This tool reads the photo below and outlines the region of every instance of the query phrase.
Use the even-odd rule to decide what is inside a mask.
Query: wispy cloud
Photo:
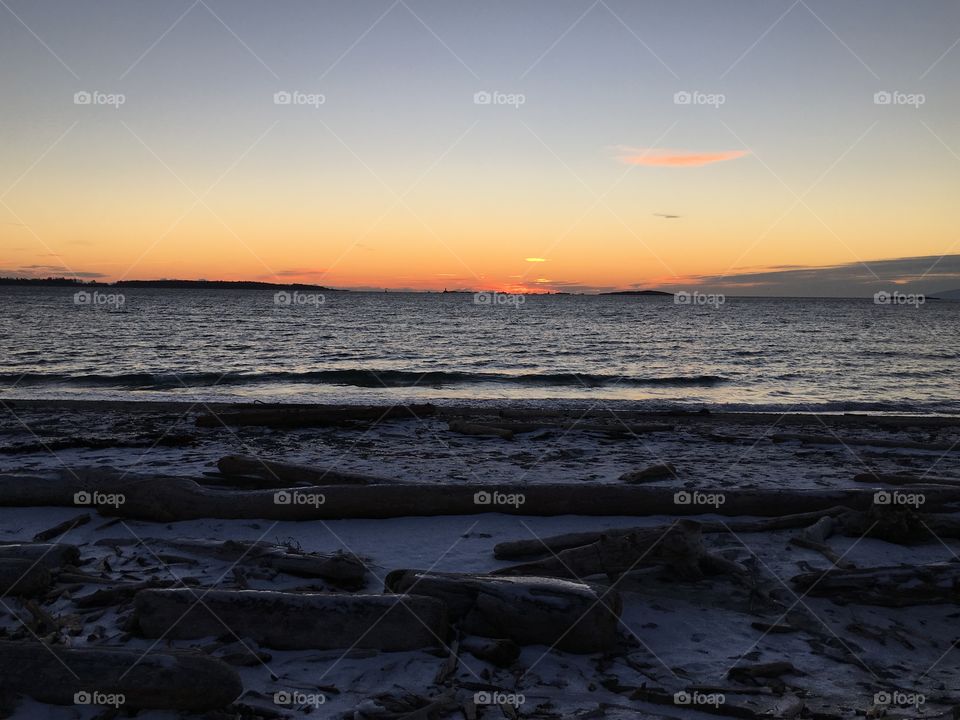
[[[697,167],[720,162],[737,159],[748,155],[750,151],[742,150],[716,151],[699,151],[658,148],[637,148],[622,146],[618,146],[616,150],[619,160],[625,164],[664,167]]]

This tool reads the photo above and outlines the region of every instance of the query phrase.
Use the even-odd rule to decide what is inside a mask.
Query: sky
[[[204,278],[310,282],[334,287],[588,292],[630,289],[715,289],[763,295],[867,295],[896,286],[935,291],[960,287],[960,5],[952,0],[750,0],[503,0],[486,2],[451,0],[4,0],[0,5],[0,275],[65,275],[90,279]]]

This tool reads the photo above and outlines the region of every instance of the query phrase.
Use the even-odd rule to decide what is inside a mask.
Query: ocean
[[[770,411],[960,413],[960,302],[876,303],[871,299],[818,299],[687,296],[684,303],[663,296],[522,296],[456,293],[290,292],[137,288],[76,288],[0,286],[0,399],[74,398],[78,399],[315,402],[415,402],[618,403],[646,409],[713,409]]]

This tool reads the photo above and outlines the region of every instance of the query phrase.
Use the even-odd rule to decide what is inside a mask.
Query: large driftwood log
[[[932,451],[960,451],[960,444],[947,442],[929,443],[895,439],[877,438],[840,437],[835,435],[821,434],[789,433],[775,433],[770,438],[777,443],[783,442],[796,441],[809,444],[835,444],[853,446],[868,446],[898,449],[910,449]]]
[[[700,578],[705,568],[702,564],[708,554],[703,544],[700,524],[690,520],[682,520],[670,526],[638,529],[626,534],[603,536],[590,544],[567,549],[540,561],[511,566],[495,571],[496,575],[536,575],[578,579],[600,574],[613,578],[624,572],[643,566],[666,565],[677,576],[685,578]]]
[[[61,543],[13,543],[0,545],[0,560],[28,560],[48,569],[58,569],[66,565],[75,565],[79,562],[80,554],[78,547],[74,545]]]
[[[617,643],[619,618],[622,610],[622,600],[617,592],[584,583],[533,577],[506,578],[470,574],[425,572],[414,570],[394,570],[386,576],[386,590],[393,592],[411,592],[443,600],[452,621],[461,623],[463,632],[493,638],[509,639],[521,644],[544,644],[577,653],[589,653],[611,649]]]
[[[318,593],[288,593],[268,591],[250,591],[170,589],[152,589],[139,592],[134,599],[134,622],[143,635],[153,638],[188,639],[236,634],[241,637],[249,637],[261,645],[276,649],[339,649],[354,648],[388,651],[411,650],[440,644],[445,639],[448,628],[445,608],[439,600],[418,595],[353,595]]]
[[[50,586],[51,580],[50,571],[42,565],[30,560],[8,559],[0,559],[0,597],[7,596],[30,596],[38,594]]]
[[[905,474],[885,474],[868,472],[870,473],[861,473],[854,476],[854,481],[859,483],[874,484],[879,483],[884,484],[901,485],[939,485],[960,487],[960,479],[935,477],[920,476]]]
[[[803,573],[792,578],[792,582],[801,590],[813,596],[828,597],[841,603],[858,603],[889,607],[903,607],[925,604],[946,604],[960,602],[960,563],[951,562],[911,566],[891,566],[855,569],[833,569],[823,572]]]
[[[30,697],[40,702],[61,705],[83,704],[88,697],[90,701],[107,696],[123,695],[121,708],[142,709],[165,709],[200,712],[219,709],[233,702],[244,690],[236,671],[221,661],[203,655],[190,653],[149,652],[115,649],[69,649],[32,643],[0,641],[0,675],[3,691]]]
[[[126,538],[103,538],[94,544],[116,547],[144,544],[156,552],[165,547],[192,554],[222,559],[227,561],[265,566],[298,577],[321,578],[349,586],[361,586],[367,569],[362,560],[352,553],[341,552],[325,553],[308,553],[263,541],[255,542],[232,540],[223,541],[190,539]]]
[[[668,526],[653,526],[644,528],[632,527],[564,534],[545,537],[502,542],[495,545],[494,552],[496,559],[508,560],[559,553],[564,550],[591,544],[599,540],[603,536],[614,537],[638,532],[665,533]],[[739,534],[743,533],[766,532],[803,527],[824,517],[840,515],[850,512],[847,508],[838,506],[820,511],[787,515],[781,517],[750,521],[699,521],[701,532],[708,533],[720,533],[727,532]]]
[[[623,516],[720,514],[769,517],[824,510],[837,506],[866,509],[874,502],[872,489],[826,490],[722,489],[702,491],[723,496],[724,502],[718,505],[677,504],[672,488],[615,484],[543,484],[499,488],[489,485],[394,484],[388,485],[303,487],[290,492],[224,490],[200,486],[192,480],[180,478],[119,477],[43,478],[0,475],[0,506],[71,506],[75,492],[84,491],[123,496],[123,503],[96,506],[100,513],[163,522],[204,518],[300,520],[455,515],[495,512],[535,516],[568,515]],[[960,500],[960,488],[925,489],[925,509],[931,510]],[[522,492],[524,503],[477,502],[475,496],[501,490],[506,496]]]
[[[205,414],[197,417],[196,424],[201,427],[244,426],[256,426],[278,428],[337,426],[349,426],[357,422],[378,422],[389,419],[406,419],[429,416],[436,412],[436,408],[430,404],[414,404],[412,405],[384,407],[354,406],[275,407]]]
[[[221,474],[228,477],[257,477],[270,483],[260,487],[273,487],[280,488],[301,485],[347,484],[354,485],[383,484],[389,482],[387,479],[355,473],[350,473],[332,469],[322,469],[306,465],[274,461],[243,455],[229,455],[220,459],[217,465]]]

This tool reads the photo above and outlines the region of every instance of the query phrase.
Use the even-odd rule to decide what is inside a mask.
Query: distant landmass
[[[655,290],[632,290],[628,291],[616,291],[600,293],[602,295],[609,295],[642,296],[667,296],[672,297],[675,293]]]
[[[300,290],[330,291],[335,289],[319,285],[296,283],[274,283],[255,281],[193,280],[164,279],[160,280],[126,280],[109,283],[98,281],[85,281],[80,279],[60,277],[54,278],[22,278],[0,277],[0,285],[57,286],[80,287],[127,287],[189,289],[265,289],[284,288]]]
[[[931,293],[928,297],[935,299],[960,301],[960,289],[955,289],[946,291]]]

